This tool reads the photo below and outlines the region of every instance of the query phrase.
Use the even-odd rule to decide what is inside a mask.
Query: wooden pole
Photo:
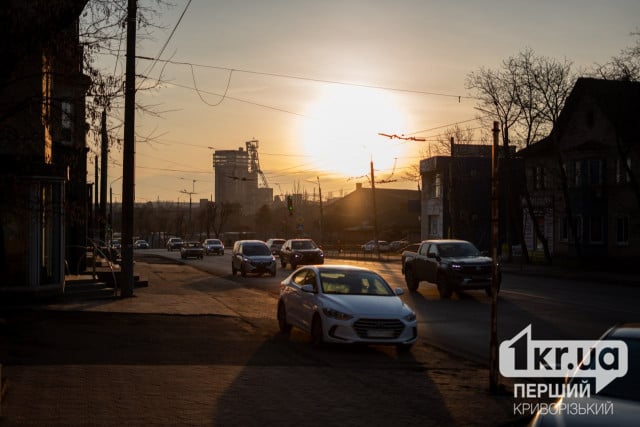
[[[494,120],[493,127],[492,166],[491,173],[492,177],[491,186],[491,254],[493,262],[492,264],[491,303],[491,313],[490,354],[490,392],[497,393],[499,388],[498,367],[497,319],[498,270],[499,221],[499,202],[498,185],[499,181],[498,170],[498,149],[499,131],[498,122]]]

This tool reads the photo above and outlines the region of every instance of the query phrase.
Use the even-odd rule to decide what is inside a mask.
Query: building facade
[[[531,199],[531,207],[523,203],[523,216],[527,245],[530,251],[540,251],[543,245],[534,230],[532,216],[543,231],[553,258],[575,258],[607,260],[615,259],[619,262],[632,262],[640,256],[640,188],[638,181],[640,134],[640,83],[580,78],[576,83],[550,136],[519,152],[526,165],[527,186]]]
[[[71,248],[81,246],[77,253],[86,253],[87,194],[84,102],[89,80],[82,73],[82,50],[78,41],[78,18],[87,0],[49,1],[28,2],[12,1],[2,7],[2,32],[3,40],[12,40],[1,48],[4,63],[0,77],[0,208],[0,269],[4,273],[0,291],[58,291],[64,288],[65,264],[76,266],[79,259]]]

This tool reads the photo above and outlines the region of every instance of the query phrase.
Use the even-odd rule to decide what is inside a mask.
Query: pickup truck
[[[436,284],[441,299],[449,299],[453,292],[471,289],[484,289],[487,295],[491,297],[492,289],[492,278],[493,262],[490,257],[482,256],[479,251],[472,243],[462,240],[444,239],[440,240],[428,240],[421,242],[417,252],[406,251],[402,253],[402,269],[408,289],[413,292],[417,291],[421,280]],[[498,265],[498,290],[501,280],[501,273]]]

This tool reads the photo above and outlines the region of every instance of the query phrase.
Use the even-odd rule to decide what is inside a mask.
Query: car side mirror
[[[314,290],[313,285],[307,284],[306,284],[302,286],[301,289],[303,292],[314,293]]]
[[[396,288],[395,290],[395,294],[398,296],[404,295],[404,290],[401,288]]]

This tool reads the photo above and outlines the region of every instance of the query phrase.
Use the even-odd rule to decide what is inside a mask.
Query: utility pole
[[[122,280],[121,287],[121,297],[133,297],[134,274],[133,267],[133,215],[135,195],[134,191],[135,181],[135,69],[136,44],[137,0],[128,0],[127,19],[127,42],[126,65],[125,100],[123,158],[122,220],[122,229],[121,250],[122,254],[121,275]]]
[[[96,235],[96,230],[98,229],[99,219],[99,173],[98,158],[97,154],[94,158],[94,205],[94,210],[92,225],[92,232],[91,234],[93,239],[98,239],[100,234]]]
[[[106,235],[107,213],[106,207],[107,199],[107,182],[108,160],[108,142],[107,125],[106,123],[107,119],[106,108],[102,111],[101,136],[101,156],[100,179],[100,204],[99,227],[99,238],[102,242],[106,242]]]
[[[491,251],[492,261],[491,306],[491,316],[490,323],[491,327],[490,340],[490,391],[497,394],[499,382],[498,371],[497,318],[498,270],[499,219],[499,204],[498,183],[499,179],[498,170],[498,147],[499,131],[498,122],[494,120],[493,129],[493,135],[491,181]]]
[[[380,254],[378,236],[378,230],[377,211],[376,204],[375,187],[374,164],[372,159],[370,162],[371,186],[372,190],[373,218],[374,218],[374,234],[375,248],[378,258],[380,258]]]
[[[450,137],[450,152],[449,175],[449,222],[450,220],[448,238],[455,238],[457,230],[455,218],[456,218],[455,203],[454,179],[453,174],[454,165],[455,157],[455,146],[454,137]]]
[[[323,208],[322,195],[320,183],[319,176],[317,176],[318,185],[319,197],[320,218],[319,226],[320,230],[320,242],[322,245],[323,239]]]

